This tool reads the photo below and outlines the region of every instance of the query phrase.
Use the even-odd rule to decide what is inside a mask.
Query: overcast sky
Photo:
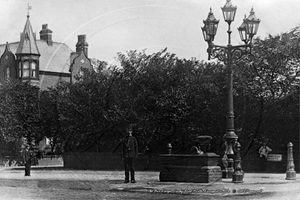
[[[219,26],[215,42],[216,44],[227,45],[227,24],[223,19],[222,12],[220,8],[225,5],[226,0],[29,0],[29,4],[33,7],[30,11],[30,19],[33,29],[36,33],[38,38],[42,25],[47,23],[49,28],[53,31],[53,40],[57,42],[65,42],[71,49],[75,50],[75,45],[77,41],[77,35],[82,34],[86,34],[89,45],[89,57],[106,61],[111,64],[115,64],[114,59],[118,52],[125,52],[129,50],[136,50],[141,51],[146,48],[146,53],[151,53],[156,52],[167,47],[169,52],[174,53],[181,58],[188,58],[195,57],[201,60],[207,60],[207,55],[206,51],[207,45],[203,39],[201,28],[203,25],[203,20],[206,19],[210,8],[211,7],[216,18],[220,20]],[[264,38],[269,34],[273,35],[288,31],[293,28],[300,25],[300,0],[232,0],[232,3],[238,7],[235,20],[232,24],[232,44],[239,44],[240,41],[237,29],[241,24],[245,14],[248,16],[252,6],[256,15],[261,21],[257,36]],[[0,0],[0,44],[19,41],[20,35],[25,25],[27,12],[27,5],[28,1],[22,0]]]

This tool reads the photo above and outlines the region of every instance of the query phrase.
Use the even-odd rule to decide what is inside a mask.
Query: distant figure
[[[272,151],[272,149],[267,146],[266,145],[266,141],[265,143],[264,141],[263,146],[260,147],[259,151],[260,157],[264,157],[267,158],[268,157],[268,153]]]
[[[270,151],[271,153],[272,149],[267,146],[266,145],[266,141],[265,143],[264,141],[263,146],[261,146],[259,150],[260,160],[260,167],[262,171],[267,171],[267,158]]]
[[[31,164],[31,153],[29,149],[29,147],[30,146],[26,145],[22,152],[23,162],[24,160],[25,166],[25,176],[30,176]]]
[[[149,169],[148,168],[150,164],[150,162],[152,155],[152,153],[151,148],[149,143],[147,146],[146,144],[145,151],[145,152],[147,156],[147,165],[145,169]]]
[[[138,147],[136,138],[133,136],[132,135],[132,127],[128,127],[127,130],[127,134],[122,143],[122,156],[124,160],[125,170],[125,179],[124,183],[129,183],[129,172],[130,170],[131,179],[131,183],[135,183],[136,182],[135,179],[134,162],[135,160],[138,156]]]

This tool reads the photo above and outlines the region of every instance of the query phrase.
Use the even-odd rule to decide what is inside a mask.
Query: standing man
[[[125,169],[125,179],[124,183],[129,183],[129,169],[130,171],[131,179],[131,183],[135,183],[136,182],[135,179],[134,162],[135,160],[138,156],[138,147],[136,138],[133,136],[132,135],[132,126],[127,127],[127,131],[126,136],[122,142],[122,152],[124,161]]]
[[[29,146],[27,144],[22,152],[23,162],[24,160],[25,166],[25,176],[30,176],[31,164],[31,154],[29,150]]]

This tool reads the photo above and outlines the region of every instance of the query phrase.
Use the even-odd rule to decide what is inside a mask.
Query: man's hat
[[[133,131],[134,125],[133,124],[129,124],[126,129],[128,131]]]

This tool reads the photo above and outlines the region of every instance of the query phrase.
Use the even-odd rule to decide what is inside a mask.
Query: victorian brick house
[[[28,13],[24,28],[20,35],[20,41],[3,44],[0,44],[0,84],[9,79],[18,79],[24,81],[28,81],[32,84],[40,87],[40,89],[45,90],[49,87],[54,86],[60,81],[75,82],[75,78],[76,74],[80,73],[82,68],[93,69],[89,58],[88,57],[88,45],[85,35],[79,35],[75,53],[64,43],[52,41],[52,30],[49,29],[47,24],[42,24],[42,29],[39,33],[40,35],[38,40],[30,22],[30,17]],[[47,138],[44,138],[39,145],[45,147]],[[22,146],[23,142],[23,138],[15,144],[21,144],[18,148]]]
[[[77,44],[76,45],[76,50],[74,53],[65,43],[55,42],[52,39],[52,31],[49,29],[47,24],[42,25],[42,29],[40,32],[40,39],[38,40],[35,33],[33,31],[30,21],[30,16],[28,15],[23,31],[20,36],[20,41],[0,45],[0,83],[3,83],[7,78],[18,79],[25,81],[29,81],[38,86],[43,90],[48,88],[47,87],[53,86],[60,80],[71,82],[75,81],[74,76],[80,72],[82,68],[87,68],[92,69],[91,61],[88,57],[88,45],[85,35],[79,35]]]

